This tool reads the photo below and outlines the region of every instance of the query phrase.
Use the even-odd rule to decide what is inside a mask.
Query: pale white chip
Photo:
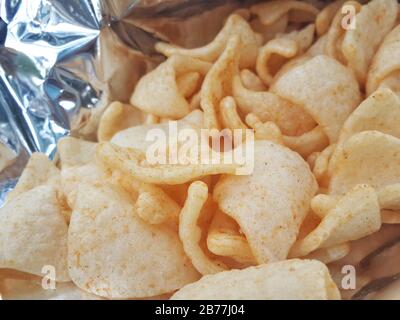
[[[43,271],[49,273],[50,279],[61,282],[70,281],[67,266],[67,239],[68,227],[59,207],[56,192],[51,186],[43,185],[38,186],[15,197],[5,204],[0,210],[0,268],[4,268],[15,269],[43,277]]]
[[[338,289],[332,279],[326,266],[321,262],[314,260],[300,260],[294,259],[252,267],[242,270],[234,270],[217,273],[219,274],[205,276],[199,281],[184,287],[172,296],[171,300],[273,300],[327,300],[340,299],[340,294]]]
[[[358,84],[351,70],[343,66],[335,60],[326,56],[320,55],[296,65],[279,76],[275,83],[271,86],[271,91],[281,97],[304,109],[321,126],[331,143],[336,142],[341,128],[346,119],[361,101],[361,96]]]
[[[75,284],[84,290],[107,298],[134,298],[149,297],[170,292],[198,279],[198,274],[192,266],[189,259],[185,255],[177,234],[167,226],[148,225],[135,215],[135,204],[132,198],[120,188],[104,182],[99,182],[92,184],[81,184],[76,203],[71,219],[68,237],[68,263],[70,275]]]
[[[243,45],[240,56],[240,66],[243,68],[253,67],[255,63],[261,41],[260,36],[253,31],[250,26],[244,18],[236,14],[232,14],[228,18],[223,28],[213,41],[207,45],[203,47],[191,49],[186,49],[164,43],[156,43],[156,50],[169,57],[173,55],[180,55],[187,56],[210,62],[215,62],[222,53],[227,45],[229,38],[234,35],[238,36]]]
[[[247,239],[251,249],[258,263],[264,263],[282,260],[286,258],[290,248],[296,240],[300,226],[309,209],[310,202],[317,189],[317,185],[308,165],[298,154],[283,146],[264,140],[256,140],[254,146],[254,170],[251,176],[223,176],[214,189],[213,195],[221,210],[236,220]]]

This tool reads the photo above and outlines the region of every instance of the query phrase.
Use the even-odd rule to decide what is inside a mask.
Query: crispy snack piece
[[[332,144],[327,147],[317,156],[313,170],[313,174],[314,174],[320,186],[326,187],[329,182],[329,178],[328,173],[329,163],[333,153],[337,145],[338,144]]]
[[[172,141],[173,132],[173,128],[170,129],[171,122],[167,122],[156,124],[145,124],[125,129],[119,132],[112,138],[110,142],[121,147],[136,149],[146,153],[155,142],[153,138],[158,136],[158,134],[162,134],[166,137],[171,137]],[[186,129],[190,129],[197,132],[200,128],[203,120],[203,113],[199,110],[194,110],[185,117],[176,121],[177,136]],[[165,143],[169,147],[172,142],[166,140]],[[179,147],[183,144],[181,141],[177,141]],[[168,148],[165,148],[165,153],[168,153]]]
[[[201,78],[201,74],[198,72],[189,72],[187,73],[182,75],[177,78],[177,83],[178,89],[185,98],[189,98],[199,89],[199,85]]]
[[[227,268],[223,263],[209,257],[205,253],[200,246],[201,234],[201,229],[197,224],[203,206],[207,200],[208,196],[208,189],[206,184],[200,181],[196,181],[191,184],[188,190],[188,196],[180,214],[179,223],[179,235],[180,239],[183,244],[184,251],[191,260],[195,268],[203,275],[217,273],[227,269]]]
[[[101,179],[108,179],[109,175],[102,168],[98,166],[93,162],[88,164],[83,165],[79,165],[63,168],[61,171],[61,182],[60,187],[67,204],[69,208],[73,209],[74,208],[77,195],[80,184],[84,182],[93,182],[97,181]],[[72,212],[69,212],[68,217],[68,221],[69,219]]]
[[[315,251],[306,256],[305,259],[311,259],[318,260],[326,264],[334,262],[339,260],[346,256],[350,253],[351,247],[348,243],[344,243],[342,244],[336,245],[328,248],[324,248],[318,249]]]
[[[372,94],[378,87],[385,84],[386,81],[390,86],[390,79],[399,79],[400,65],[400,25],[392,30],[385,38],[373,59],[369,69],[366,90],[368,95]],[[395,90],[398,94],[400,91],[400,87],[393,86]]]
[[[349,16],[347,17],[351,18],[347,21],[344,13],[342,13],[342,10],[337,10],[334,16],[330,27],[326,34],[326,40],[324,48],[323,53],[339,61],[345,65],[347,64],[347,60],[342,51],[342,47],[341,46],[346,33],[346,30],[352,26],[344,28],[344,23],[357,23],[356,17],[353,21],[349,20],[353,17]],[[361,11],[362,6],[359,2],[355,1],[347,1],[343,6],[343,8],[347,7],[353,9],[355,14]]]
[[[199,101],[204,112],[204,126],[209,129],[216,129],[220,128],[219,104],[224,97],[231,95],[232,91],[232,80],[234,75],[238,73],[238,64],[240,56],[240,52],[242,45],[239,36],[235,35],[230,37],[223,52],[211,68],[204,80],[200,94],[201,101]]]
[[[342,6],[346,1],[347,0],[336,0],[324,7],[319,13],[316,18],[315,23],[317,35],[320,37],[326,33],[329,29],[332,22],[337,12]]]
[[[396,183],[382,188],[378,191],[378,198],[381,209],[382,208],[389,210],[394,210],[392,211],[400,210],[400,184]]]
[[[279,127],[273,121],[261,122],[260,120],[255,114],[249,113],[246,117],[246,123],[255,130],[255,137],[256,139],[273,141],[279,144],[284,145],[295,151],[305,158],[307,158],[312,153],[325,148],[329,143],[328,139],[320,126],[317,126],[308,132],[298,136],[283,135]]]
[[[28,191],[38,186],[46,184],[56,186],[59,180],[60,175],[60,171],[54,164],[45,154],[41,153],[33,153],[22,173],[15,188],[8,194],[6,198],[6,202],[8,202],[27,191]]]
[[[349,241],[356,240],[371,234],[379,230],[381,226],[381,219],[378,198],[374,189],[367,185],[357,185],[337,201],[333,208],[330,208],[331,205],[323,206],[329,211],[317,210],[318,214],[323,215],[322,220],[316,229],[311,232],[304,238],[296,242],[290,250],[290,257],[302,257],[320,248],[327,248],[345,243]]]
[[[295,151],[305,158],[313,152],[322,150],[329,145],[329,140],[324,131],[322,127],[318,125],[311,130],[301,135],[297,136],[289,136],[283,135],[283,141],[286,146]]]
[[[185,116],[191,111],[189,104],[186,98],[193,89],[184,87],[182,81],[182,77],[192,76],[194,72],[202,78],[206,75],[211,66],[209,63],[187,56],[173,55],[155,69],[144,76],[140,79],[131,97],[130,104],[147,113],[163,118],[178,119]]]
[[[112,102],[107,108],[103,114],[100,120],[97,137],[99,142],[110,141],[113,136],[118,132],[124,129],[138,125],[144,120],[144,115],[142,111],[130,105],[125,104],[118,102]]]
[[[72,282],[57,283],[54,289],[44,289],[42,285],[43,276],[35,276],[20,272],[4,269],[6,270],[0,270],[0,291],[3,300],[85,300],[99,300],[102,298],[87,294],[74,285]]]
[[[248,69],[244,69],[240,71],[240,77],[244,87],[249,90],[256,91],[266,91],[267,89],[266,87],[260,78],[255,73]]]
[[[301,30],[295,30],[289,33],[279,35],[274,39],[267,42],[264,46],[260,48],[256,66],[257,73],[267,87],[272,84],[274,77],[279,70],[288,60],[305,52],[312,44],[314,37],[315,27],[313,23]]]
[[[317,8],[308,3],[305,3],[301,1],[282,0],[276,1],[270,1],[254,5],[250,9],[251,13],[257,16],[260,21],[262,25],[271,25],[287,14],[288,14],[290,21],[303,22],[309,22],[314,20],[319,12]]]
[[[331,143],[335,143],[337,141],[341,127],[347,118],[358,105],[361,101],[361,97],[357,81],[351,71],[333,59],[326,56],[319,55],[305,61],[296,65],[280,75],[271,87],[272,92],[296,105],[301,107],[321,126]]]
[[[238,36],[243,46],[241,50],[240,59],[240,64],[241,68],[248,68],[254,66],[257,56],[259,47],[261,43],[260,35],[256,34],[251,28],[247,21],[242,17],[236,14],[232,14],[228,18],[223,28],[213,41],[204,47],[192,49],[186,49],[164,43],[157,43],[155,49],[169,58],[173,55],[180,55],[187,56],[210,62],[215,62],[220,56],[225,49],[231,36],[235,35]]]
[[[122,148],[110,143],[103,143],[98,145],[97,154],[97,159],[111,170],[117,170],[138,180],[143,182],[157,184],[181,184],[207,175],[222,174],[234,174],[241,165],[220,162],[219,164],[192,164],[185,165],[175,164],[164,164],[153,166],[145,163],[145,154],[137,150],[128,148]]]
[[[368,184],[377,189],[399,182],[400,176],[400,171],[398,167],[400,162],[399,158],[400,154],[400,139],[393,136],[376,131],[365,131],[354,135],[343,143],[342,151],[336,156],[330,172],[329,194],[336,195],[340,195],[344,194],[356,184]]]
[[[186,286],[173,295],[171,299],[176,300],[184,299],[193,300],[212,300],[216,299],[237,300],[249,299],[260,300],[278,300],[282,299],[291,300],[303,300],[307,299],[320,300],[340,299],[340,293],[332,279],[326,266],[321,262],[314,260],[302,260],[294,259],[252,267],[242,270],[234,270],[222,272],[214,275],[209,275],[194,283]]]
[[[361,84],[365,83],[369,66],[375,53],[383,39],[390,31],[394,27],[397,17],[399,8],[397,0],[374,0],[362,6],[360,12],[355,16],[356,22],[356,28],[347,30],[341,45],[341,49],[349,67],[355,72],[357,78]]]
[[[54,280],[62,282],[70,280],[67,267],[67,239],[68,227],[59,206],[56,192],[53,187],[46,185],[41,185],[31,189],[12,198],[0,210],[0,268],[4,268],[15,269],[43,277],[42,269],[46,266],[50,266],[55,268]]]
[[[210,226],[207,238],[207,246],[210,251],[216,255],[231,258],[238,262],[248,266],[257,264],[249,246],[247,240],[243,234],[241,234],[237,223],[230,217],[219,210],[216,211]]]
[[[312,117],[301,107],[290,102],[273,93],[266,91],[257,92],[246,89],[242,83],[239,75],[235,75],[233,79],[233,96],[235,99],[240,110],[246,115],[252,113],[259,117],[260,121],[270,121],[275,122],[284,134],[291,135],[296,135],[304,133],[312,129],[316,124]]]
[[[236,220],[247,239],[251,249],[258,263],[264,263],[282,260],[286,258],[290,248],[297,237],[301,223],[308,212],[310,202],[317,189],[315,180],[306,162],[296,153],[287,148],[268,141],[256,140],[254,146],[254,173],[249,176],[223,176],[215,187],[213,195],[221,210]]]
[[[179,218],[181,207],[159,187],[151,184],[141,183],[138,189],[138,197],[135,204],[137,215],[149,224],[162,224],[167,223],[177,229],[179,222]]]
[[[81,184],[76,204],[71,219],[68,237],[68,263],[70,275],[75,284],[84,290],[97,295],[109,298],[138,298],[149,297],[170,292],[198,279],[198,274],[192,266],[189,260],[185,255],[177,234],[167,226],[161,226],[149,225],[136,216],[134,202],[129,195],[120,188],[103,182],[88,184]]]
[[[264,25],[256,15],[250,22],[250,24],[253,30],[258,33],[262,35],[263,39],[263,43],[265,43],[274,38],[275,38],[277,34],[284,33],[287,27],[289,22],[289,18],[288,14],[285,14],[278,19],[273,23],[268,25]]]
[[[62,169],[68,167],[88,164],[93,161],[96,147],[97,144],[95,143],[72,137],[63,137],[58,141],[57,148],[59,154],[61,166]]]
[[[101,167],[96,164],[95,159],[95,149],[98,143],[95,143],[71,137],[64,137],[59,140],[58,145],[58,149],[61,167],[61,178],[59,187],[67,207],[73,209],[74,207],[79,185],[83,182],[93,182],[102,179],[108,179],[108,173]],[[66,217],[69,222],[72,211],[68,210],[66,214]]]
[[[246,123],[255,130],[255,134],[254,132],[255,139],[260,140],[267,140],[272,141],[278,144],[284,145],[283,138],[282,134],[279,128],[274,122],[268,121],[264,123],[260,121],[260,120],[255,114],[249,113],[246,117]]]
[[[344,124],[341,130],[337,146],[331,158],[329,170],[335,165],[336,159],[343,151],[343,144],[352,136],[360,132],[374,130],[400,138],[400,129],[398,125],[400,118],[400,98],[396,96],[396,94],[389,89],[379,89],[360,104],[349,117]]]
[[[235,101],[233,97],[229,96],[222,99],[220,105],[220,111],[221,115],[222,123],[224,127],[232,130],[239,129],[245,130],[247,127],[243,122],[240,117],[237,111],[237,106]]]

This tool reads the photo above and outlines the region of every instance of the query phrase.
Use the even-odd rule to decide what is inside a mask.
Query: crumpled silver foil
[[[31,153],[41,151],[53,159],[56,155],[56,144],[59,138],[71,134],[94,141],[98,121],[106,105],[113,100],[127,101],[138,79],[163,58],[156,55],[153,48],[157,40],[186,41],[185,45],[191,46],[205,41],[214,30],[206,30],[197,36],[186,37],[188,26],[183,22],[187,18],[220,6],[237,6],[240,0],[94,0],[0,0],[0,148],[0,207],[5,196],[15,185]],[[218,18],[209,28],[218,30]],[[162,32],[169,29],[170,37]]]

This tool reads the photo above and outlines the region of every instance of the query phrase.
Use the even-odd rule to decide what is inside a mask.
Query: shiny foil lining
[[[162,35],[149,31],[142,22],[139,26],[133,21],[139,20],[166,18],[179,20],[215,7],[239,1],[219,0],[212,1],[196,0],[36,0],[0,0],[0,167],[0,207],[7,192],[13,188],[31,153],[41,151],[53,159],[56,155],[56,143],[60,137],[74,133],[86,139],[95,139],[96,121],[107,103],[112,100],[127,100],[127,95],[139,77],[150,69],[162,58],[155,56],[153,45]],[[125,65],[117,66],[119,60],[133,68],[128,75],[120,71]]]

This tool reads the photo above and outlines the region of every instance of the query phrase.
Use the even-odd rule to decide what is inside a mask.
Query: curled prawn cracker
[[[287,13],[273,23],[269,25],[265,25],[261,23],[260,19],[257,17],[253,18],[250,22],[251,28],[257,33],[262,35],[263,39],[263,43],[265,43],[274,38],[280,33],[284,33],[288,25],[289,20],[288,15]]]
[[[283,15],[289,14],[289,21],[291,14],[293,18],[293,13],[307,13],[302,17],[307,18],[302,22],[310,21],[316,17],[319,11],[319,10],[310,4],[299,1],[289,1],[291,0],[278,1],[270,1],[254,5],[250,7],[251,13],[257,16],[262,24],[266,25],[270,25],[280,19]]]
[[[331,26],[326,34],[326,40],[325,47],[323,52],[330,57],[334,58],[344,64],[346,64],[346,59],[343,54],[341,47],[345,35],[346,29],[342,26],[345,18],[345,14],[341,12],[343,10],[338,10],[334,16],[332,20]],[[356,13],[360,11],[362,6],[361,4],[355,1],[347,1],[344,6],[351,7]]]
[[[315,161],[315,164],[313,169],[313,173],[315,176],[320,185],[325,186],[329,177],[328,173],[329,169],[329,163],[333,153],[337,145],[338,144],[331,144],[322,151],[318,156]]]
[[[343,196],[337,203],[335,207],[331,209],[326,213],[318,227],[304,238],[295,243],[290,252],[290,257],[302,257],[320,248],[327,248],[362,238],[379,230],[381,226],[381,217],[378,199],[375,190],[371,187],[367,185],[357,185]]]
[[[338,289],[330,276],[328,268],[321,262],[314,260],[306,260],[294,259],[274,263],[270,263],[254,267],[250,267],[242,270],[234,270],[226,271],[213,275],[206,276],[194,283],[186,286],[174,294],[171,299],[174,300],[212,300],[220,299],[233,300],[280,300],[284,299],[293,300],[302,300],[306,299],[315,300],[331,300],[340,299],[340,294]]]
[[[240,263],[247,265],[257,265],[253,255],[245,237],[243,235],[235,234],[231,234],[215,231],[210,231],[207,240],[208,249],[214,254],[216,255],[230,258]]]
[[[314,151],[316,152],[312,152],[306,159],[306,160],[310,167],[313,172],[315,165],[317,159],[321,153],[322,152]]]
[[[358,105],[361,100],[361,96],[358,84],[352,72],[335,60],[326,56],[319,55],[305,61],[293,67],[286,72],[280,75],[271,87],[271,92],[292,103],[303,108],[321,127],[332,144],[337,141],[341,127],[347,118]]]
[[[254,144],[254,170],[252,175],[246,176],[223,176],[215,186],[213,196],[222,212],[232,217],[237,222],[248,241],[250,247],[258,263],[272,262],[285,259],[298,234],[300,226],[309,209],[309,204],[317,189],[317,184],[306,162],[296,153],[287,148],[266,140],[256,140]]]
[[[237,224],[233,219],[219,210],[218,209],[214,216],[208,232],[207,241],[207,246],[210,251],[216,255],[230,258],[240,263],[253,265],[257,264],[249,246],[246,238],[241,234]]]
[[[383,39],[395,25],[399,9],[397,0],[374,0],[362,6],[360,12],[356,14],[355,19],[356,23],[355,28],[349,28],[346,32],[341,46],[342,52],[346,59],[348,67],[352,68],[361,84],[365,83],[369,66],[375,53]]]
[[[301,135],[297,136],[288,136],[284,135],[283,140],[284,144],[291,149],[297,152],[305,158],[312,153],[316,151],[320,151],[329,145],[329,141],[324,131],[320,126],[316,126],[315,128]]]
[[[195,268],[203,275],[217,273],[227,269],[225,265],[217,261],[210,258],[204,253],[199,244],[201,237],[201,230],[197,225],[198,220],[203,206],[207,200],[208,196],[208,188],[203,182],[197,181],[190,185],[187,198],[180,214],[179,225],[179,236],[183,244],[183,247],[186,254],[191,260]]]
[[[394,72],[382,80],[379,87],[382,88],[387,88],[392,90],[393,91],[400,97],[400,70]]]
[[[67,167],[83,165],[87,164],[93,161],[95,155],[95,151],[97,144],[95,143],[72,137],[63,137],[58,141],[57,148],[61,164],[61,168],[63,169]]]
[[[41,153],[33,153],[30,158],[18,180],[18,182],[14,189],[7,194],[5,201],[8,202],[20,195],[38,186],[45,185],[51,185],[57,188],[60,176],[60,171],[49,158],[45,154]]]
[[[204,126],[209,129],[216,129],[220,128],[219,117],[219,102],[226,96],[231,95],[232,91],[232,79],[234,75],[238,73],[238,63],[240,55],[241,42],[239,36],[231,36],[229,39],[225,49],[208,73],[205,78],[200,92],[201,98],[200,104],[204,112]]]
[[[276,38],[267,42],[264,46],[260,48],[256,66],[257,73],[264,83],[265,85],[269,86],[272,82],[275,75],[279,69],[288,59],[292,58],[297,55],[299,49],[297,44],[295,40],[290,39],[286,38]]]
[[[177,78],[177,84],[179,92],[186,98],[190,97],[198,90],[201,77],[200,73],[196,72],[189,72],[187,73],[182,75]]]
[[[316,196],[311,200],[311,208],[314,214],[316,214],[319,218],[323,219],[326,215],[332,209],[336,206],[339,199],[336,197],[331,196],[323,194],[320,194]]]
[[[378,190],[378,195],[379,203],[381,208],[396,211],[396,210],[400,210],[400,183],[396,183],[396,184],[389,185],[382,188]]]
[[[200,110],[192,111],[192,112],[185,117],[175,122],[168,121],[160,124],[142,125],[133,127],[120,131],[112,138],[110,142],[121,147],[137,149],[145,153],[157,142],[156,139],[158,138],[165,143],[165,148],[164,153],[168,153],[168,148],[178,147],[184,143],[178,139],[179,135],[184,133],[184,130],[190,130],[200,135],[199,131],[203,120],[202,113]],[[172,137],[176,134],[176,139]]]
[[[100,119],[97,136],[99,142],[108,141],[118,132],[129,127],[141,124],[144,116],[142,111],[130,105],[119,103],[121,102],[112,102],[107,108]]]
[[[199,91],[191,97],[189,105],[190,109],[190,110],[194,110],[202,108],[201,107],[201,96],[200,91]]]
[[[191,49],[187,49],[164,43],[157,43],[155,47],[157,51],[168,57],[175,55],[181,55],[195,58],[209,62],[216,62],[228,44],[230,37],[235,35],[239,37],[242,44],[243,45],[240,51],[240,67],[243,68],[253,67],[255,63],[258,52],[258,49],[261,43],[260,36],[253,31],[247,21],[237,14],[231,14],[228,18],[223,28],[212,42],[203,47]]]
[[[259,92],[246,89],[241,82],[240,76],[235,75],[233,79],[233,96],[235,99],[240,110],[245,114],[252,113],[259,117],[260,121],[271,121],[277,124],[283,134],[292,135],[297,135],[309,131],[315,126],[315,122],[310,115],[307,114],[304,109],[281,98],[277,95],[267,91]]]
[[[337,146],[331,158],[329,169],[330,172],[335,163],[336,159],[342,152],[343,143],[355,134],[360,132],[374,130],[400,138],[400,128],[398,124],[400,121],[400,98],[393,92],[389,89],[378,89],[358,106],[345,122],[341,130]]]
[[[61,169],[61,185],[60,185],[62,192],[66,199],[68,206],[72,209],[74,208],[79,187],[80,184],[85,182],[90,183],[98,181],[102,179],[107,179],[108,177],[107,173],[99,166],[94,163],[87,163],[89,164],[72,166]]]
[[[97,159],[110,169],[120,171],[124,174],[129,175],[133,178],[143,182],[157,184],[181,184],[207,175],[222,174],[236,174],[236,171],[242,167],[235,163],[223,163],[223,159],[217,164],[189,164],[185,165],[175,164],[170,164],[150,165],[145,163],[146,155],[138,150],[127,148],[122,148],[110,143],[100,143],[97,149]]]
[[[312,44],[314,35],[315,26],[312,24],[299,31],[296,30],[286,34],[277,37],[267,42],[264,46],[260,48],[256,66],[257,73],[264,83],[269,86],[272,82],[275,75],[287,60],[303,53]]]
[[[317,35],[320,37],[327,32],[337,12],[342,6],[346,1],[347,0],[336,0],[324,7],[319,13],[316,18],[315,23]]]
[[[311,259],[318,260],[326,264],[342,259],[350,253],[351,247],[348,243],[344,243],[342,244],[336,245],[328,248],[324,248],[318,249],[315,251],[306,256],[305,259]]]
[[[379,190],[381,188],[398,182],[400,178],[400,139],[377,131],[365,131],[356,134],[343,143],[341,152],[336,157],[331,169],[330,173],[329,194],[338,195],[344,194],[355,185],[366,183]]]
[[[222,123],[224,127],[232,130],[239,129],[245,130],[247,127],[242,121],[240,117],[237,112],[237,108],[235,100],[232,97],[228,96],[221,100],[220,106]]]
[[[140,218],[150,224],[158,224],[169,223],[173,226],[178,227],[179,217],[181,207],[163,191],[163,189],[157,186],[149,184],[141,183],[139,190],[139,194],[135,204],[136,212]]]
[[[255,139],[262,140],[269,140],[281,145],[284,145],[283,138],[280,130],[278,126],[273,122],[264,122],[266,123],[261,122],[259,118],[255,114],[249,113],[246,117],[246,122],[249,126],[253,128],[255,132],[254,135]]]
[[[189,104],[185,97],[195,89],[183,86],[179,79],[185,75],[195,73],[204,77],[210,68],[210,64],[201,60],[185,56],[172,56],[155,69],[144,76],[140,79],[130,99],[131,104],[145,112],[161,117],[176,119],[183,117],[190,112]]]
[[[310,47],[306,52],[304,55],[306,57],[314,57],[318,55],[322,55],[325,54],[325,49],[328,38],[326,34],[317,39]]]
[[[246,89],[254,91],[266,91],[267,89],[266,87],[259,77],[249,69],[244,69],[240,71],[240,77],[243,84]]]
[[[311,45],[313,43],[315,30],[315,24],[310,24],[305,27],[299,30],[294,30],[288,33],[281,34],[277,35],[277,38],[284,39],[289,39],[293,40],[297,43],[298,47],[298,53],[302,53],[308,49]]]
[[[54,187],[47,185],[39,185],[10,199],[0,210],[0,268],[13,269],[36,275],[42,277],[43,266],[50,265],[54,268],[53,281],[62,282],[71,281],[68,274],[67,257],[67,242],[68,226],[62,214]]]
[[[400,25],[394,28],[385,38],[380,47],[376,53],[372,61],[368,74],[366,89],[368,95],[372,94],[381,84],[385,79],[389,77],[396,72],[400,72]]]
[[[197,128],[202,128],[203,124],[203,112],[200,110],[194,110],[186,116],[179,121],[185,122]]]
[[[81,184],[68,231],[68,263],[70,276],[75,284],[85,291],[108,298],[137,298],[150,297],[170,292],[178,289],[187,284],[197,280],[200,276],[193,267],[184,252],[181,243],[177,234],[167,226],[161,225],[150,225],[141,220],[135,213],[135,204],[130,195],[121,188],[106,182],[102,182]]]

